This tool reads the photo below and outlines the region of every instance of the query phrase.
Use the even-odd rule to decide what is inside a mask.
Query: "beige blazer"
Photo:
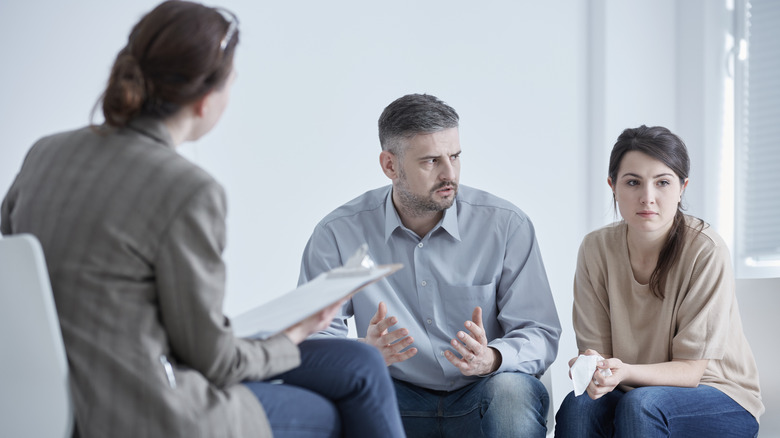
[[[3,202],[0,227],[3,234],[32,233],[41,241],[46,257],[69,363],[78,434],[83,437],[262,437],[272,435],[262,408],[251,392],[239,382],[247,380],[260,380],[296,367],[300,362],[299,349],[283,335],[264,341],[237,339],[232,333],[229,320],[222,313],[226,271],[221,256],[225,243],[226,198],[223,189],[209,174],[175,152],[167,128],[158,121],[142,118],[125,128],[98,135],[90,127],[42,138],[32,147]]]

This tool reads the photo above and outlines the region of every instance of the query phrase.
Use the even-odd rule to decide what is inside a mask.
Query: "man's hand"
[[[366,336],[362,341],[376,347],[381,353],[387,365],[407,360],[416,354],[418,350],[413,347],[403,350],[411,345],[414,341],[406,328],[399,328],[389,333],[388,329],[398,323],[396,316],[387,317],[387,308],[383,301],[378,304],[378,311],[372,318],[368,327]]]
[[[487,375],[497,370],[501,363],[501,356],[498,350],[488,346],[482,319],[482,311],[480,307],[476,307],[473,312],[471,321],[466,321],[464,324],[470,334],[460,331],[457,335],[458,339],[452,339],[451,344],[461,357],[457,357],[452,351],[445,351],[445,357],[460,370],[463,375]]]

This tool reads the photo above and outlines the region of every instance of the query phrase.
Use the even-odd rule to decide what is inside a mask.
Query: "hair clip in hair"
[[[224,51],[235,34],[238,28],[238,19],[235,14],[225,9],[220,8],[216,10],[225,18],[225,20],[229,23],[228,28],[223,38],[220,43],[220,50]]]

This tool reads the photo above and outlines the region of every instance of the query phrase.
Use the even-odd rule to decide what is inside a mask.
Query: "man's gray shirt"
[[[532,223],[520,208],[489,193],[460,185],[455,204],[444,212],[442,219],[429,233],[421,237],[403,225],[392,201],[392,187],[388,186],[370,191],[340,207],[325,217],[316,227],[304,251],[299,284],[305,283],[323,272],[342,265],[364,242],[368,244],[370,255],[377,264],[403,263],[403,269],[361,291],[345,304],[340,315],[332,323],[326,334],[345,337],[348,331],[346,319],[354,315],[358,337],[365,337],[369,323],[381,300],[387,304],[388,316],[396,316],[399,322],[394,328],[408,328],[419,353],[407,360],[390,366],[391,376],[424,388],[452,391],[480,378],[464,375],[443,355],[459,330],[468,332],[463,323],[470,319],[475,306],[481,306],[489,345],[501,352],[502,362],[497,372],[517,371],[535,375],[541,375],[556,358],[561,328]]]

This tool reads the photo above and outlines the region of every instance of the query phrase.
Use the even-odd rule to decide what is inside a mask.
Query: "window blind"
[[[776,0],[749,0],[746,8],[745,23],[748,52],[746,59],[742,98],[743,110],[737,121],[742,123],[742,138],[737,150],[741,156],[738,161],[742,165],[737,170],[742,198],[738,203],[737,226],[741,241],[738,245],[739,255],[745,264],[759,266],[765,265],[780,266],[780,2]]]

